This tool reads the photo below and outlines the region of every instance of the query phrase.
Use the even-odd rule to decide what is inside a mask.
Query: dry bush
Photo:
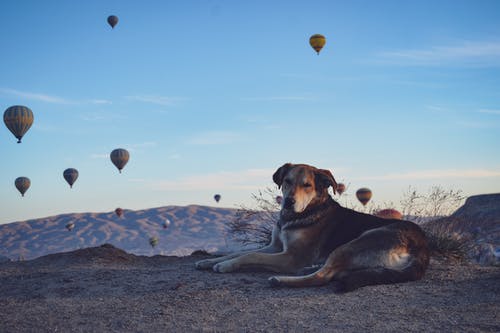
[[[252,198],[256,203],[254,208],[250,208],[245,206],[240,206],[234,219],[228,222],[227,231],[230,236],[235,240],[245,245],[252,244],[265,245],[270,243],[272,230],[273,226],[277,221],[279,217],[279,206],[276,200],[277,193],[270,188],[266,188],[263,192],[259,190],[258,194],[252,194]]]
[[[468,256],[468,254],[471,249],[471,243],[468,239],[455,232],[451,232],[445,228],[429,228],[424,225],[423,228],[427,236],[431,256],[440,259],[445,259],[457,261],[464,261]]]
[[[410,186],[403,196],[400,202],[402,209],[401,213],[409,220],[417,223],[421,223],[441,217],[450,215],[463,204],[465,198],[462,194],[462,190],[445,189],[438,185],[430,188],[426,194],[419,193],[418,191]]]

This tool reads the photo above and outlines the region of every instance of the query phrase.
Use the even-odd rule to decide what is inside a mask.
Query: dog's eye
[[[304,186],[306,188],[308,188],[312,186],[312,184],[310,183],[304,183],[303,187]]]

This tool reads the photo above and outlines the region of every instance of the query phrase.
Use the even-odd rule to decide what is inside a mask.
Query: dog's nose
[[[291,208],[295,203],[295,199],[290,197],[286,197],[284,201],[284,205],[283,203],[284,208]]]

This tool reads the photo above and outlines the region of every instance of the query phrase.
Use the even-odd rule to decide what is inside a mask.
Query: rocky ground
[[[0,264],[0,332],[233,332],[364,332],[500,332],[500,268],[433,261],[424,279],[420,281],[401,284],[366,287],[347,294],[334,294],[328,286],[302,289],[271,288],[267,282],[268,273],[245,273],[223,274],[195,270],[194,262],[209,256],[202,255],[179,258],[159,256],[152,257],[134,256],[109,245],[51,255],[24,262],[9,262]]]

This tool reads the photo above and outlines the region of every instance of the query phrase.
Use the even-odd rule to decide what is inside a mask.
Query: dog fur
[[[350,291],[368,285],[395,283],[422,279],[429,262],[429,250],[424,232],[414,223],[407,221],[384,219],[345,208],[332,199],[327,190],[331,185],[335,194],[337,184],[330,171],[303,164],[286,163],[273,174],[273,181],[281,188],[283,195],[279,220],[273,228],[271,243],[263,248],[200,261],[196,263],[196,269],[212,269],[216,272],[223,273],[245,270],[265,270],[283,274],[296,274],[318,262],[323,264],[320,268],[308,275],[281,275],[269,277],[269,282],[274,286],[287,286],[294,287],[317,286],[332,282],[336,292]]]

